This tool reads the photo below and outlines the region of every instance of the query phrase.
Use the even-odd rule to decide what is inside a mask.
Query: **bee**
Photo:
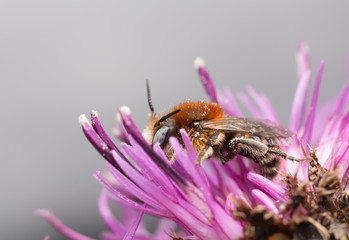
[[[237,155],[240,155],[251,159],[259,165],[260,172],[264,177],[273,178],[277,173],[275,170],[279,164],[280,158],[287,159],[294,161],[303,161],[288,155],[279,148],[292,134],[286,129],[268,122],[261,120],[249,118],[243,118],[227,116],[222,108],[219,104],[213,102],[195,101],[185,101],[167,111],[162,114],[156,114],[151,101],[149,85],[147,81],[147,88],[148,104],[151,111],[150,117],[147,125],[142,135],[151,146],[158,142],[161,148],[165,150],[167,158],[171,161],[174,161],[174,152],[169,143],[170,136],[177,138],[183,147],[184,145],[180,133],[180,129],[185,129],[189,137],[197,155],[196,166],[201,165],[202,161],[211,157],[216,157],[224,164],[232,159]]]

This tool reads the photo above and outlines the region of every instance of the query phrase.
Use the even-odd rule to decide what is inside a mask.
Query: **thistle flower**
[[[110,231],[102,234],[101,239],[270,239],[293,239],[309,233],[326,239],[339,237],[334,233],[341,230],[344,236],[349,236],[347,231],[349,214],[349,194],[345,186],[349,168],[348,152],[349,118],[348,104],[349,82],[345,86],[341,94],[333,101],[331,106],[320,110],[316,113],[318,95],[324,67],[322,62],[316,75],[314,87],[309,107],[306,100],[311,75],[307,48],[304,43],[300,43],[297,58],[299,80],[290,116],[289,129],[296,133],[300,140],[282,149],[291,155],[309,160],[299,163],[283,160],[279,170],[279,176],[272,180],[266,178],[254,172],[250,161],[246,161],[240,156],[224,165],[213,159],[206,160],[201,167],[195,166],[196,155],[186,131],[180,130],[185,150],[176,138],[171,138],[170,143],[176,155],[176,161],[170,164],[159,144],[148,145],[131,119],[128,108],[123,107],[119,111],[121,127],[113,131],[122,141],[120,149],[115,145],[103,129],[96,112],[92,110],[90,123],[85,115],[81,115],[79,119],[83,131],[89,141],[105,159],[109,172],[114,179],[112,184],[99,171],[93,175],[104,187],[99,200],[100,214]],[[205,89],[211,101],[218,102],[227,114],[238,117],[242,116],[236,102],[229,89],[224,89],[222,93],[216,91],[202,59],[198,58],[194,63]],[[278,117],[268,98],[263,94],[256,92],[251,86],[247,86],[246,93],[237,94],[239,99],[250,111],[253,117],[267,119],[278,123]],[[70,229],[59,221],[51,212],[40,210],[36,213],[45,219],[64,235],[72,239],[91,239]],[[152,215],[161,219],[156,232],[152,234],[143,226],[141,219],[144,214]],[[108,201],[123,205],[121,222],[110,211]],[[304,149],[303,144],[308,144],[319,149]],[[323,220],[325,215],[335,224]],[[323,128],[323,133],[315,132]],[[133,212],[138,212],[135,218]]]

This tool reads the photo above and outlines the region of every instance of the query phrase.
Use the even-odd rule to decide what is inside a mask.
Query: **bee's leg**
[[[278,149],[273,148],[269,148],[268,151],[268,153],[277,155],[284,159],[287,159],[293,161],[300,162],[305,160],[306,159],[302,159],[296,158],[292,156],[287,155],[286,153]]]
[[[252,139],[236,138],[232,138],[229,144],[230,149],[240,155],[251,159],[257,163],[260,164],[264,165],[268,163],[266,156],[268,155],[267,150],[268,152],[269,147],[261,142]]]
[[[280,161],[280,158],[272,154],[266,154],[262,161],[258,162],[260,170],[260,174],[270,179],[271,179],[277,175],[277,171],[274,169],[278,169]]]
[[[240,155],[240,153],[251,154],[255,153],[264,154],[268,153],[269,147],[261,142],[251,139],[237,138],[233,138],[230,143],[230,147],[235,148],[236,148],[237,151]]]
[[[268,178],[272,178],[278,173],[273,169],[278,167],[279,163],[279,157],[272,153],[268,153],[269,147],[261,142],[251,139],[234,138],[231,141],[230,147],[239,153],[237,154],[247,157],[251,159],[259,165],[260,174]]]
[[[247,145],[252,148],[252,149],[257,151],[262,154],[274,154],[281,157],[281,158],[299,162],[304,161],[304,159],[295,158],[295,157],[287,155],[286,153],[276,148],[273,148],[266,145],[259,141],[251,139],[247,139],[235,138],[232,140],[236,143],[234,144],[243,144]]]
[[[214,151],[214,147],[218,146],[224,139],[224,134],[221,133],[217,131],[214,133],[208,138],[204,147],[200,152],[197,159],[195,163],[198,166],[200,166],[203,160],[209,158],[213,155]]]
[[[226,164],[229,160],[233,159],[237,154],[234,150],[230,148],[230,149],[227,150],[229,151],[223,152],[223,150],[219,151],[217,151],[218,156],[221,161],[222,164]]]

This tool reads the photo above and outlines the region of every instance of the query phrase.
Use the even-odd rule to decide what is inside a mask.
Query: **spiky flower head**
[[[171,138],[170,143],[177,160],[171,164],[159,144],[148,145],[130,117],[129,108],[120,108],[120,127],[113,131],[122,141],[120,147],[116,146],[103,129],[96,112],[92,110],[90,123],[85,115],[81,115],[79,119],[83,131],[89,141],[105,159],[110,174],[104,175],[97,171],[94,176],[104,187],[99,200],[100,214],[110,230],[101,235],[101,239],[268,239],[348,239],[349,197],[347,184],[349,164],[349,117],[348,104],[349,82],[345,86],[342,92],[324,108],[317,109],[317,101],[325,63],[321,63],[316,75],[309,106],[307,98],[311,74],[307,45],[300,43],[297,55],[298,83],[290,115],[289,127],[297,137],[293,143],[282,149],[289,154],[306,160],[300,163],[284,160],[278,170],[279,175],[271,180],[264,177],[255,172],[250,162],[240,156],[224,165],[213,159],[205,161],[201,167],[194,165],[197,157],[186,131],[180,132],[185,149],[176,138]],[[203,60],[199,57],[194,63],[205,89],[211,101],[219,103],[227,114],[238,117],[242,116],[234,97],[228,89],[216,92]],[[254,118],[268,119],[276,123],[279,119],[267,96],[254,90],[251,86],[246,86],[246,93],[238,94],[239,101],[248,108]],[[72,239],[91,239],[70,229],[60,222],[51,212],[41,210],[36,213],[43,217],[64,235]],[[160,218],[156,233],[150,233],[140,220],[145,213]],[[109,209],[108,201],[122,205],[122,217],[119,221]]]

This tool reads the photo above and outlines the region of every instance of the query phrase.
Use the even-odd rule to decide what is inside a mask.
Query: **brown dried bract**
[[[244,237],[240,240],[265,239],[274,239],[272,240],[281,239],[292,239],[292,232],[294,227],[290,225],[287,221],[284,221],[272,212],[267,210],[264,206],[260,205],[252,209],[245,203],[241,200],[235,201],[236,210],[232,211],[232,214],[235,219],[240,221],[244,223]]]
[[[310,182],[314,182],[318,180],[326,171],[323,167],[319,164],[318,159],[316,155],[316,149],[314,149],[309,146],[310,152],[310,158],[308,158],[309,165],[308,166],[308,177]]]
[[[261,239],[272,240],[295,239],[316,239],[339,240],[349,240],[349,195],[345,190],[346,185],[343,187],[339,174],[339,169],[329,170],[322,167],[318,162],[315,149],[310,148],[310,152],[308,174],[309,182],[299,182],[296,177],[284,173],[280,173],[287,188],[287,193],[289,200],[285,203],[278,205],[280,214],[275,214],[264,207],[260,205],[252,208],[240,200],[235,202],[236,210],[232,212],[234,218],[245,223],[244,236],[240,239]]]

